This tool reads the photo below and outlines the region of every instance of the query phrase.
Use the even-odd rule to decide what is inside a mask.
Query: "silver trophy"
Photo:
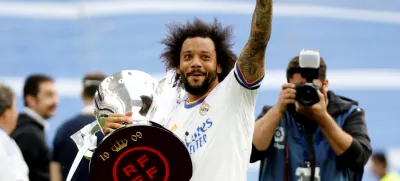
[[[151,134],[163,137],[168,137],[173,136],[167,140],[158,139],[162,142],[163,141],[173,142],[179,139],[168,130],[162,127],[164,120],[178,104],[183,100],[185,92],[178,86],[174,86],[175,72],[170,70],[165,77],[160,80],[157,80],[148,74],[144,72],[136,70],[123,70],[108,77],[100,84],[94,98],[94,112],[96,120],[82,128],[80,131],[71,136],[79,150],[67,178],[67,181],[71,179],[82,157],[91,160],[91,171],[98,170],[102,163],[97,161],[95,156],[102,153],[96,153],[97,149],[102,146],[101,151],[108,154],[99,156],[104,160],[106,156],[110,160],[113,155],[121,153],[119,151],[129,146],[134,147],[124,141],[117,144],[111,145],[112,150],[108,152],[104,150],[112,139],[116,139],[136,130],[144,130],[141,132],[152,132]],[[106,136],[98,146],[95,134],[99,131],[103,132],[103,128],[106,118],[112,113],[125,114],[132,110],[132,115],[133,125],[125,125]],[[168,155],[170,150],[163,150],[157,143],[155,147],[152,142],[159,142],[156,140],[144,140],[142,143],[134,143],[137,145],[144,145],[150,147],[152,146],[164,153],[173,160],[174,155]],[[176,142],[178,148],[180,143]],[[132,178],[127,178],[127,180],[132,180]],[[120,153],[115,152],[116,149]],[[103,178],[108,176],[106,174]],[[190,160],[188,153],[187,156]]]
[[[158,97],[162,91],[161,87],[158,86],[158,82],[148,74],[137,70],[125,70],[106,78],[99,86],[94,98],[95,116],[98,121],[100,127],[103,127],[105,119],[109,114],[115,113],[124,114],[130,111],[133,111],[132,118],[133,122],[147,121],[154,113],[156,102]]]

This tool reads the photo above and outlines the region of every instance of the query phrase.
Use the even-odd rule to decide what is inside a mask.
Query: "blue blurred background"
[[[239,54],[249,35],[251,18],[255,0],[236,0],[212,2],[204,0],[178,1],[120,1],[36,0],[0,1],[0,60],[1,64],[0,81],[11,85],[19,96],[19,109],[22,110],[22,86],[25,77],[32,73],[45,73],[55,78],[59,89],[60,103],[55,116],[49,120],[49,129],[46,134],[50,147],[57,127],[64,121],[79,112],[83,105],[79,97],[81,89],[80,80],[87,73],[93,71],[101,71],[109,75],[123,69],[139,69],[158,77],[164,75],[165,69],[159,58],[163,46],[159,43],[166,33],[165,24],[176,21],[181,22],[192,20],[195,16],[211,22],[215,16],[225,25],[234,25],[234,51]],[[366,1],[356,0],[351,1],[341,0],[332,1],[324,0],[275,0],[273,32],[267,51],[266,62],[267,71],[266,78],[258,97],[256,111],[257,115],[264,104],[274,104],[279,93],[279,88],[285,81],[284,70],[289,60],[300,52],[302,48],[319,49],[327,64],[331,90],[343,95],[359,101],[361,107],[366,110],[367,123],[374,150],[383,150],[389,154],[393,169],[400,171],[400,141],[396,138],[400,120],[396,112],[400,98],[400,63],[398,53],[400,47],[400,0],[370,0]],[[249,181],[257,180],[258,174],[257,164],[252,164],[249,170]],[[374,180],[367,165],[364,180]]]

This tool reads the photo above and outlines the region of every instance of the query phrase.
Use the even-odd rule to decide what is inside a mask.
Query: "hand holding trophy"
[[[192,165],[190,156],[183,142],[174,134],[160,125],[162,118],[168,114],[182,97],[184,92],[177,87],[172,86],[173,73],[169,73],[163,80],[157,81],[146,73],[135,70],[124,70],[106,78],[100,85],[94,99],[95,113],[96,121],[84,127],[78,132],[71,136],[80,150],[70,171],[68,178],[71,179],[76,167],[83,156],[90,159],[90,176],[93,181],[107,180],[122,181],[144,181],[148,180],[157,181],[189,181],[192,175]],[[106,136],[96,148],[96,140],[93,136],[98,131],[102,131]]]

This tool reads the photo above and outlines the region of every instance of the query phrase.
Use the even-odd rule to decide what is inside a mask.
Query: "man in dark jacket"
[[[49,181],[50,179],[49,175],[50,153],[48,145],[45,138],[45,131],[48,119],[54,115],[58,102],[58,98],[56,88],[54,82],[49,76],[36,74],[30,76],[26,79],[23,92],[25,108],[23,113],[19,114],[17,127],[11,136],[16,142],[20,148],[24,158],[29,168],[29,179],[32,181]]]
[[[278,102],[273,106],[265,106],[262,112],[258,117],[256,122],[253,140],[253,147],[251,157],[251,163],[261,160],[259,181],[282,180],[309,180],[314,174],[314,181],[324,180],[335,181],[360,180],[363,172],[363,169],[372,151],[365,121],[364,115],[364,111],[358,107],[358,103],[350,99],[337,95],[328,89],[328,81],[326,78],[326,65],[323,59],[320,57],[320,65],[319,78],[313,81],[319,88],[318,93],[320,101],[312,106],[307,108],[300,105],[296,99],[296,90],[295,85],[304,84],[306,80],[300,72],[299,61],[298,56],[291,60],[287,69],[287,80],[289,83],[283,85]]]
[[[51,168],[52,181],[65,181],[67,177],[75,158],[79,150],[70,136],[78,131],[95,120],[94,114],[93,99],[99,85],[105,79],[105,75],[95,72],[97,73],[90,73],[85,76],[82,82],[83,86],[82,99],[85,107],[83,109],[81,113],[75,116],[63,124],[58,128],[57,133],[54,140],[52,157]],[[72,181],[89,181],[89,160],[83,158],[80,163],[77,169],[72,178]],[[98,143],[103,138],[103,134],[99,132],[96,134]]]

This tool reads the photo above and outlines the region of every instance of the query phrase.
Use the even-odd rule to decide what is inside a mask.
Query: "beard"
[[[57,106],[56,104],[51,104],[53,105],[47,106],[46,111],[41,115],[44,119],[48,120],[46,119],[49,119],[54,116],[55,113],[52,111],[49,110],[56,110]]]
[[[181,81],[185,90],[189,93],[193,95],[204,95],[210,88],[211,84],[215,81],[217,77],[217,73],[216,70],[213,70],[209,72],[201,72],[203,71],[196,69],[198,70],[193,70],[193,71],[186,74],[181,74]],[[203,82],[200,86],[195,86],[190,84],[188,79],[187,77],[194,73],[199,74],[199,72],[202,76],[206,76],[206,77]]]

